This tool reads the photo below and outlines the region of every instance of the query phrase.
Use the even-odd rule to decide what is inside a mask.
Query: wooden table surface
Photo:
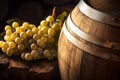
[[[52,61],[44,60],[35,61],[27,62],[18,58],[9,58],[5,55],[4,54],[0,54],[0,80],[61,80],[60,77],[59,71],[58,64],[57,60]]]

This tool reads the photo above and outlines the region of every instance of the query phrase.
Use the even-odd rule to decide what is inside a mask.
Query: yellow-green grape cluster
[[[57,57],[57,44],[59,35],[64,19],[67,15],[67,14],[68,13],[64,12],[57,17],[49,16],[44,20],[42,20],[38,26],[31,24],[27,22],[23,22],[23,24],[21,25],[17,22],[13,22],[12,25],[6,25],[5,27],[5,31],[4,40],[2,41],[0,41],[0,47],[1,49],[6,55],[11,56],[15,55],[19,56],[23,59],[28,61],[41,59],[46,58],[49,60],[52,60]]]

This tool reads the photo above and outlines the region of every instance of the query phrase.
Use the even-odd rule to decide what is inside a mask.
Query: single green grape
[[[16,43],[12,41],[10,42],[9,43],[9,47],[11,48],[15,48],[16,47]]]
[[[29,27],[29,23],[27,22],[23,22],[22,26],[26,29],[30,28]]]
[[[36,50],[38,48],[37,45],[38,44],[32,43],[30,47],[31,47],[32,50]]]
[[[25,48],[24,44],[18,44],[17,48],[18,46],[18,50],[23,51]]]
[[[12,41],[11,37],[6,35],[5,34],[4,39],[5,41],[10,42]]]
[[[43,33],[46,34],[47,34],[49,27],[45,26],[44,25],[41,29],[41,31],[45,32]]]
[[[6,25],[5,27],[5,31],[10,30],[12,30],[12,27],[10,25]]]
[[[31,54],[33,58],[37,58],[38,56],[39,55],[37,50],[33,50],[32,49]]]
[[[17,37],[15,40],[16,45],[17,44],[21,44],[22,42],[22,38],[21,37]]]
[[[10,45],[6,42],[3,42],[2,44],[2,48],[3,48],[7,49],[9,46]]]
[[[12,40],[14,40],[18,37],[18,33],[14,32],[15,33],[12,33],[10,37],[11,37]]]
[[[40,30],[39,29],[38,34],[40,37],[44,36],[44,32]]]
[[[42,20],[40,23],[41,26],[47,26],[48,24],[49,23],[45,20]]]
[[[29,52],[25,54],[25,58],[27,61],[31,61],[32,59],[32,57],[31,52],[30,54]]]
[[[38,34],[34,34],[33,37],[33,38],[36,42],[40,37]]]
[[[32,37],[33,35],[32,29],[31,31],[30,29],[26,31],[27,36]]]
[[[27,37],[27,36],[26,32],[20,32],[20,37],[24,39],[28,38]]]
[[[48,35],[51,36],[55,36],[56,32],[54,28],[49,28],[48,31]]]
[[[8,56],[12,56],[14,52],[14,49],[9,47],[10,48],[7,48],[6,56],[7,55]]]
[[[37,34],[39,29],[35,27],[33,29],[32,27],[32,32],[35,34]]]
[[[45,43],[40,39],[37,40],[37,45],[40,45],[38,46],[43,47]]]
[[[46,21],[51,23],[54,22],[54,17],[50,15],[50,17],[49,15],[46,19]]]
[[[15,33],[19,33],[23,31],[22,30],[20,27],[16,27],[15,31],[17,32]]]
[[[39,24],[38,29],[41,30],[42,26],[40,25]]]
[[[18,26],[19,28],[19,23],[17,22],[13,22],[12,25],[12,26],[15,30]]]
[[[46,43],[48,41],[48,37],[47,36],[43,36],[40,38],[43,43]]]
[[[46,49],[45,49],[43,53],[43,54],[47,59],[51,54],[50,50]]]
[[[12,30],[7,30],[6,33],[7,36],[9,36],[13,33]]]

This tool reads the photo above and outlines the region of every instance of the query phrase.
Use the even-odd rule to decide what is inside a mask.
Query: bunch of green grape
[[[27,22],[23,22],[21,26],[18,22],[13,22],[12,25],[6,25],[5,27],[5,31],[4,40],[1,40],[0,43],[0,47],[3,52],[4,53],[8,56],[19,56],[23,59],[28,61],[41,59],[45,58],[51,60],[57,57],[57,45],[60,32],[64,19],[67,15],[67,14],[68,13],[64,12],[62,13],[56,17],[49,15],[46,19],[41,21],[40,23],[41,24],[37,26],[33,24],[31,24]]]

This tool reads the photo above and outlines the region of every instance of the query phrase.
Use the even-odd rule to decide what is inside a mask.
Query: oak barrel
[[[61,31],[58,43],[58,57],[60,72],[62,80],[120,80],[120,18],[119,14],[120,16],[119,10],[120,12],[120,6],[117,4],[120,4],[120,1],[118,0],[81,0],[72,11],[67,18],[63,25],[62,31]]]

